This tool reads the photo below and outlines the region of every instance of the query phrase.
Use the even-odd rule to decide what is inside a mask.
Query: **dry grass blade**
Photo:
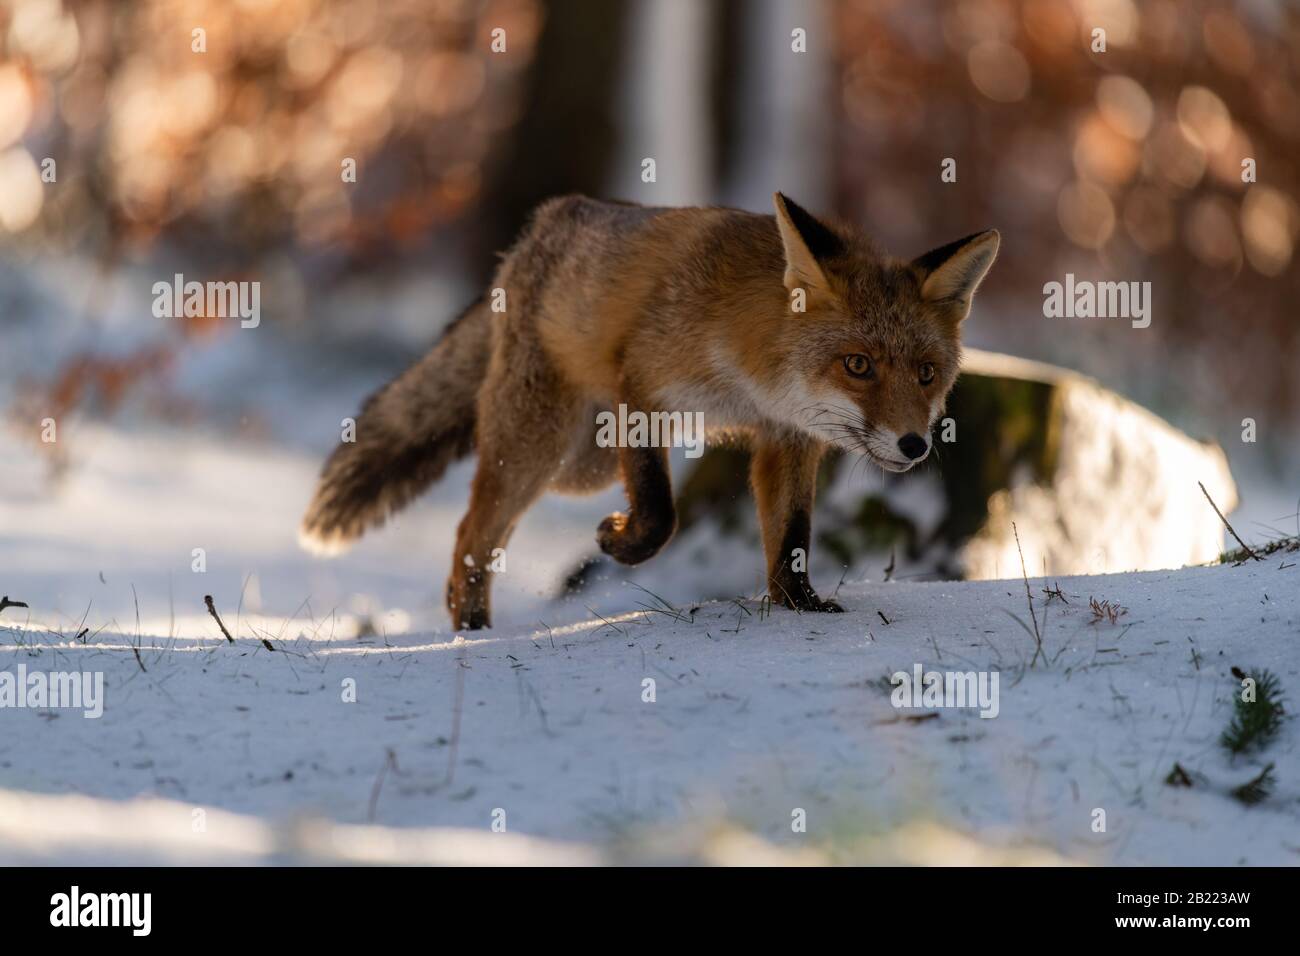
[[[1093,616],[1089,623],[1094,624],[1100,621],[1105,620],[1112,625],[1117,623],[1118,618],[1128,613],[1127,608],[1109,600],[1097,601],[1096,597],[1089,597],[1089,607]]]
[[[229,643],[235,643],[234,639],[231,635],[218,613],[215,607],[212,595],[205,595],[204,600],[210,614],[219,626],[221,632],[225,637]]]
[[[1027,601],[1033,627],[1033,634],[1036,644],[1035,654],[1030,664],[1031,668],[1035,665],[1037,660],[1042,654],[1042,639],[1032,602],[1032,595],[1028,580],[1024,557],[1018,535],[1018,531],[1014,522],[1012,522],[1013,532],[1016,541],[1022,567],[1022,576],[1025,588]]]
[[[1257,561],[1264,560],[1252,550],[1239,536],[1215,503],[1202,483],[1198,481],[1198,485],[1218,517],[1232,536],[1238,543],[1248,556]]]

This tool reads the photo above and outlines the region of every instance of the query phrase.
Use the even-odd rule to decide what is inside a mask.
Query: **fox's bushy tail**
[[[478,389],[486,374],[491,348],[490,314],[483,298],[471,305],[446,331],[436,346],[408,370],[367,398],[356,421],[355,441],[340,443],[325,463],[313,497],[301,524],[300,541],[306,549],[322,554],[338,554],[369,528],[380,526],[438,479],[449,465],[473,450]]]

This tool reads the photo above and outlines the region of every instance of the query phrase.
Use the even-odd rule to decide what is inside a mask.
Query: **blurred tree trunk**
[[[497,262],[495,254],[510,245],[531,209],[544,199],[569,192],[601,193],[617,146],[620,64],[626,59],[628,0],[562,0],[547,5],[542,33],[527,83],[522,115],[503,148],[484,188],[485,202],[476,215],[467,241],[468,263],[479,283],[489,280]]]

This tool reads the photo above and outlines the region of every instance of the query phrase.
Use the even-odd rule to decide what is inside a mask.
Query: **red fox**
[[[999,232],[990,229],[944,245],[909,262],[887,257],[858,231],[820,220],[778,192],[773,216],[723,208],[663,208],[569,196],[542,203],[497,270],[491,294],[470,305],[424,358],[364,402],[352,442],[341,443],[329,457],[301,527],[306,547],[333,553],[402,508],[441,476],[450,463],[478,449],[468,510],[458,527],[446,599],[455,627],[467,630],[490,626],[489,565],[525,511],[547,490],[585,494],[604,488],[621,472],[630,508],[603,519],[595,537],[602,551],[631,566],[655,556],[677,527],[667,447],[608,447],[596,440],[598,415],[620,405],[635,412],[701,412],[709,434],[742,435],[753,449],[751,477],[765,551],[769,595],[774,602],[799,610],[840,611],[839,604],[819,598],[805,570],[818,462],[829,445],[861,453],[884,470],[903,473],[928,456],[931,430],[960,369],[959,327],[999,247]]]

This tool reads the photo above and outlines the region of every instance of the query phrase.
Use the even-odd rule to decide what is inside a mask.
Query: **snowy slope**
[[[420,634],[331,640],[331,621],[303,615],[254,634],[246,617],[232,646],[210,619],[173,638],[102,631],[80,643],[55,631],[21,628],[25,611],[10,608],[0,622],[0,670],[101,671],[106,685],[104,715],[90,720],[71,710],[0,709],[0,859],[96,859],[93,833],[70,849],[47,832],[87,813],[51,814],[40,839],[18,846],[12,837],[25,793],[165,798],[225,820],[225,810],[277,823],[310,813],[341,822],[490,831],[495,815],[510,833],[650,855],[659,842],[723,821],[779,847],[820,851],[824,860],[880,859],[874,838],[933,825],[986,846],[1032,847],[1075,862],[1127,864],[1294,864],[1300,861],[1300,737],[1292,719],[1262,756],[1229,760],[1218,743],[1238,683],[1228,669],[1272,669],[1293,701],[1300,685],[1300,564],[1293,553],[1257,564],[1060,580],[1062,599],[1045,597],[1043,580],[1030,580],[1047,660],[1034,665],[1024,582],[846,584],[839,594],[848,614],[810,615],[721,602],[673,614],[647,612],[553,628],[511,627],[464,636]],[[919,663],[930,671],[999,671],[999,714],[984,720],[973,710],[941,709],[925,720],[894,708],[881,678]],[[1225,793],[1274,762],[1277,790],[1261,804],[1247,808]],[[154,838],[186,817],[175,812],[116,824],[114,840]],[[1127,608],[1112,624],[1088,611],[1092,596]],[[1190,774],[1191,789],[1164,785],[1175,761]],[[806,811],[806,833],[791,832],[796,809]],[[1106,811],[1106,832],[1093,831],[1096,808]],[[355,681],[356,703],[342,701],[347,680]],[[656,601],[638,591],[626,603]]]

